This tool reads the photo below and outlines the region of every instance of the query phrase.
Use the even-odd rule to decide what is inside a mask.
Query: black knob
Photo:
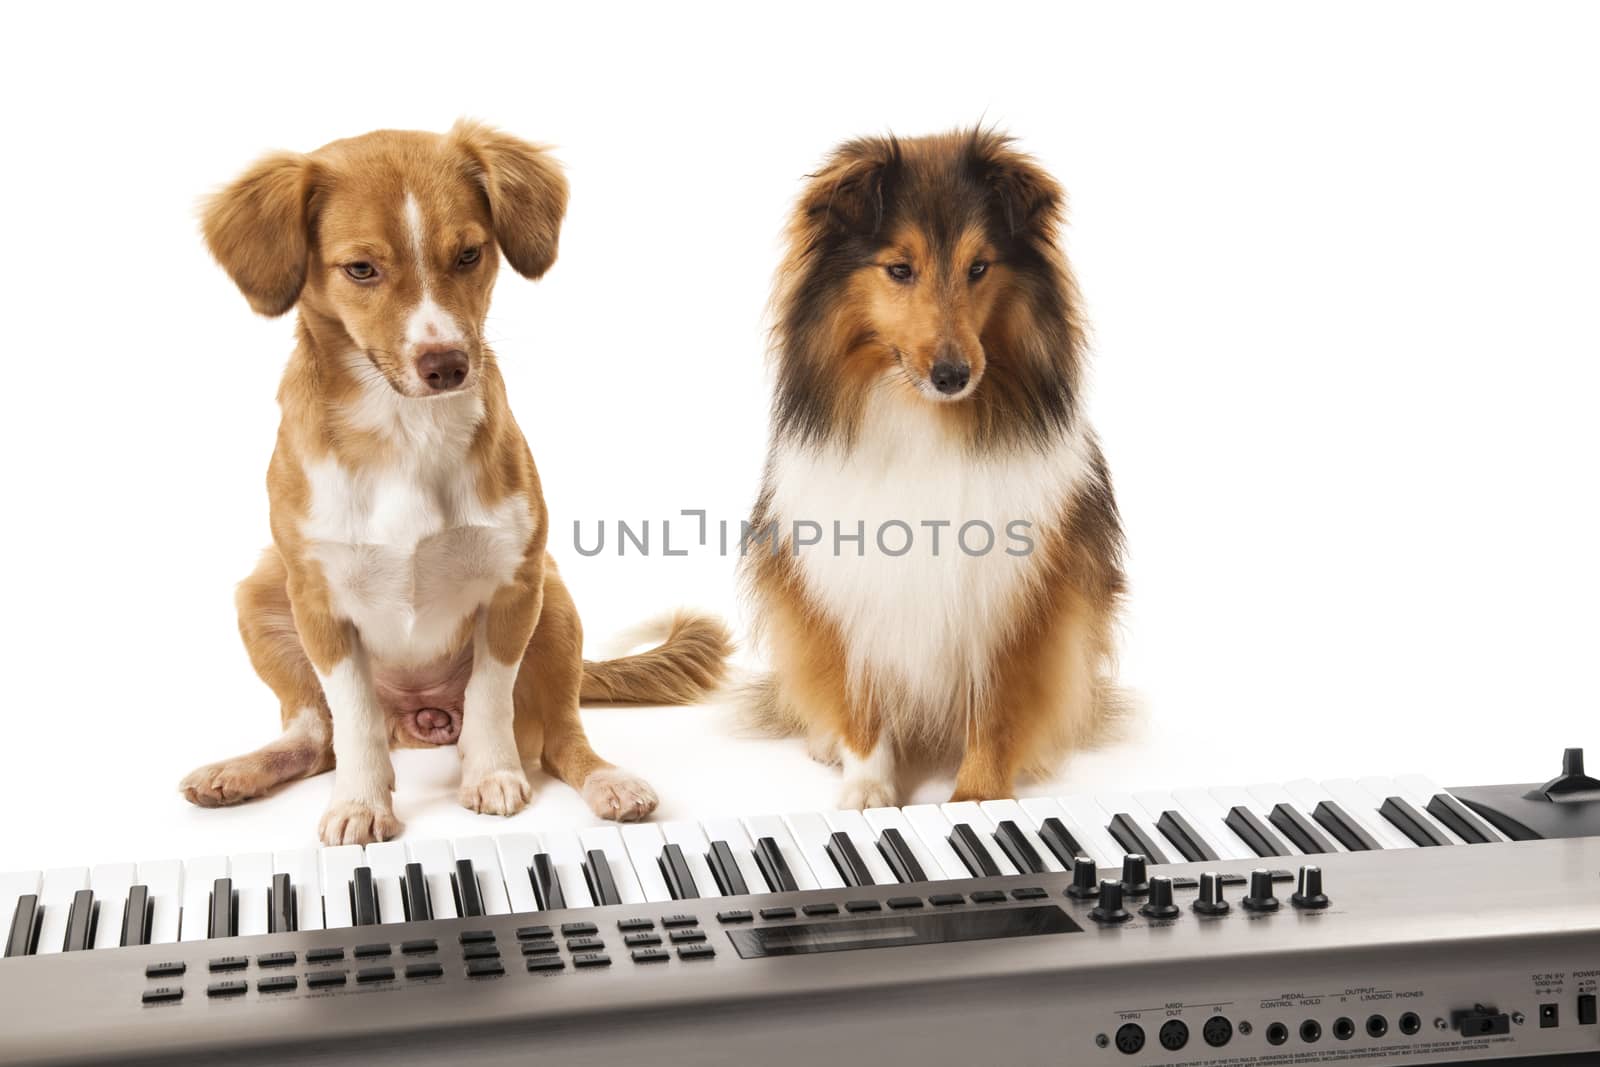
[[[1079,899],[1095,898],[1100,892],[1095,861],[1088,856],[1080,855],[1075,858],[1073,866],[1073,881],[1066,891],[1068,896]]]
[[[1223,895],[1224,891],[1221,875],[1214,872],[1201,874],[1199,895],[1193,905],[1193,909],[1200,915],[1219,915],[1227,913],[1230,909],[1230,905]]]
[[[1328,897],[1324,894],[1322,884],[1322,872],[1318,866],[1300,866],[1298,874],[1296,891],[1291,896],[1291,903],[1297,908],[1315,910],[1328,907],[1330,902]]]
[[[1126,854],[1123,860],[1121,883],[1125,895],[1132,897],[1144,896],[1150,889],[1147,872],[1147,860],[1143,854]]]
[[[1281,904],[1274,894],[1272,876],[1270,871],[1263,869],[1257,869],[1251,872],[1248,895],[1242,900],[1242,905],[1246,910],[1256,912],[1269,912],[1277,910]]]
[[[1140,909],[1140,914],[1147,918],[1161,920],[1177,918],[1181,911],[1173,901],[1173,886],[1170,878],[1157,876],[1149,880],[1149,899]]]
[[[1113,924],[1127,921],[1131,916],[1123,907],[1123,889],[1119,882],[1110,879],[1101,881],[1099,893],[1099,903],[1090,911],[1090,919],[1103,924]]]

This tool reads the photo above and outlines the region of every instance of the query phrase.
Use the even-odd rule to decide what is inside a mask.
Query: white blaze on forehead
[[[421,207],[415,196],[408,192],[405,197],[404,212],[422,297],[407,319],[405,337],[408,344],[414,346],[424,344],[459,344],[465,340],[459,323],[433,299],[430,287],[425,225]]]

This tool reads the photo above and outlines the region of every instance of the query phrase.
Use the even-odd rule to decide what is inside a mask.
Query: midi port
[[[1354,1021],[1346,1016],[1336,1019],[1332,1027],[1332,1034],[1340,1041],[1348,1040],[1354,1036],[1356,1027]]]
[[[1144,1048],[1146,1041],[1146,1036],[1142,1027],[1134,1023],[1129,1023],[1121,1026],[1115,1034],[1115,1045],[1120,1052],[1129,1055],[1137,1054]]]
[[[1177,1051],[1182,1049],[1187,1045],[1190,1035],[1188,1026],[1182,1020],[1172,1019],[1163,1024],[1158,1033],[1158,1039],[1163,1048],[1169,1051]]]
[[[1452,1025],[1464,1037],[1496,1036],[1510,1033],[1510,1018],[1506,1013],[1498,1012],[1495,1008],[1477,1004],[1471,1009],[1452,1013]]]
[[[1375,1039],[1384,1037],[1388,1031],[1388,1022],[1385,1016],[1375,1014],[1369,1017],[1366,1022],[1366,1031],[1369,1036]]]
[[[1202,1028],[1202,1036],[1207,1045],[1214,1048],[1219,1048],[1225,1046],[1231,1041],[1234,1030],[1232,1023],[1228,1018],[1221,1016],[1214,1016],[1207,1019]]]
[[[1306,1020],[1301,1024],[1299,1032],[1301,1040],[1309,1045],[1317,1042],[1322,1038],[1322,1028],[1320,1023],[1315,1020]]]
[[[1282,1022],[1274,1022],[1267,1027],[1266,1038],[1269,1044],[1276,1046],[1283,1045],[1288,1039],[1288,1028]]]
[[[1422,1025],[1420,1016],[1412,1012],[1408,1012],[1399,1017],[1399,1029],[1404,1035],[1413,1036],[1420,1032]]]

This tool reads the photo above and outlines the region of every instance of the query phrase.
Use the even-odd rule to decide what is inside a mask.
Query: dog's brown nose
[[[431,390],[442,392],[457,388],[465,381],[469,366],[467,355],[462,350],[443,346],[422,346],[419,351],[416,363],[418,375]]]

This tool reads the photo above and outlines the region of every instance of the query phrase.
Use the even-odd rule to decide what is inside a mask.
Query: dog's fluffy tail
[[[580,699],[584,701],[670,705],[691,704],[719,687],[727,674],[727,661],[733,650],[732,638],[722,621],[709,616],[680,612],[640,628],[632,635],[638,644],[650,639],[659,642],[655,647],[639,653],[601,661],[584,661]]]

